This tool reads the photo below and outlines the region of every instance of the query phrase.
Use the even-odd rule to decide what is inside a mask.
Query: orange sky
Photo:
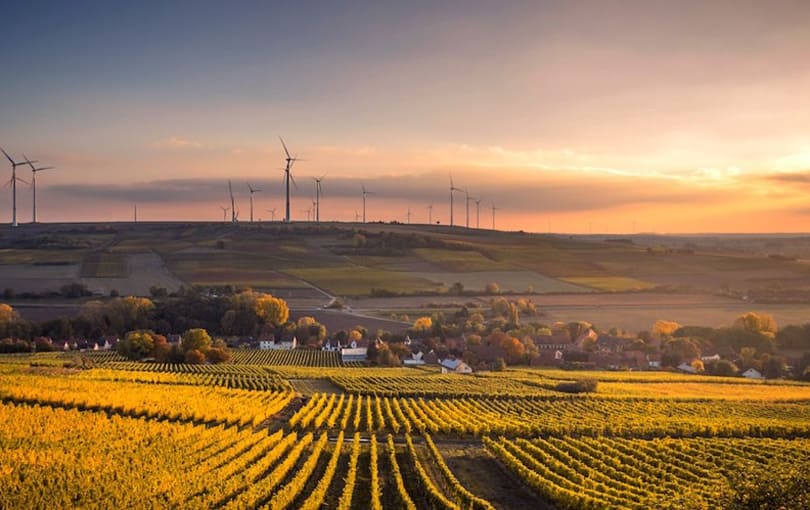
[[[322,219],[353,220],[361,208],[360,185],[372,190],[366,213],[370,220],[405,221],[410,206],[413,221],[426,222],[428,204],[433,204],[434,220],[449,223],[449,176],[481,202],[481,226],[491,226],[491,205],[496,204],[498,228],[581,233],[677,232],[807,232],[810,218],[810,43],[810,6],[805,2],[517,2],[496,8],[489,2],[416,3],[398,6],[264,5],[134,5],[118,11],[100,3],[79,14],[57,4],[45,9],[14,5],[14,25],[0,19],[0,31],[6,35],[0,65],[20,72],[5,76],[0,102],[0,145],[17,157],[24,153],[59,169],[39,174],[40,221],[129,220],[137,202],[142,220],[214,220],[228,202],[227,179],[234,181],[241,220],[249,217],[246,181],[264,190],[256,195],[256,217],[269,218],[268,208],[283,209],[281,134],[301,160],[295,168],[293,219],[304,219],[314,192],[311,177],[325,174]],[[31,190],[21,186],[18,198],[19,221],[31,221]],[[456,194],[455,224],[465,223],[464,194]],[[10,220],[10,191],[2,191],[0,218]]]

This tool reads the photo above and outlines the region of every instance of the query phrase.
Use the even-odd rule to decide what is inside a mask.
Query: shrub
[[[591,393],[597,391],[598,381],[595,379],[580,379],[573,382],[563,382],[556,385],[554,389],[557,391],[568,393]]]

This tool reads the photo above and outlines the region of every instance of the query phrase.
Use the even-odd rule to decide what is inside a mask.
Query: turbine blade
[[[51,166],[45,167],[41,167],[33,168],[33,165],[32,167],[32,171],[37,172],[45,170],[53,169],[56,167]]]
[[[290,154],[284,141],[283,138],[282,139],[280,135],[279,138],[281,142],[287,157],[288,158],[290,158]]]
[[[0,149],[6,157],[12,164],[13,165],[15,165],[15,163],[8,153],[3,149],[1,147]]]

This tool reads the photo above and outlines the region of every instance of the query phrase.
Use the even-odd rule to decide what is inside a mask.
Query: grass
[[[57,263],[74,264],[80,262],[85,252],[82,250],[57,250],[35,249],[0,249],[0,264],[37,264],[48,263],[53,264]]]
[[[581,285],[602,291],[613,292],[624,292],[628,291],[649,289],[655,287],[655,284],[629,277],[615,276],[603,276],[601,277],[569,277],[561,278],[561,280],[577,285]]]
[[[286,272],[309,282],[334,294],[347,296],[366,295],[370,294],[372,289],[384,289],[391,292],[404,293],[413,293],[429,291],[441,291],[445,290],[442,285],[424,278],[420,278],[404,272],[397,272],[359,266],[345,266],[343,267],[317,267],[288,269]]]
[[[82,263],[80,273],[82,277],[89,278],[126,278],[128,274],[128,266],[126,256],[118,253],[97,252],[93,252],[86,255]]]
[[[509,270],[515,268],[511,264],[491,259],[477,251],[461,250],[451,250],[427,248],[414,249],[413,252],[426,261],[433,263],[446,270],[455,272],[478,271]]]
[[[200,285],[227,285],[246,286],[260,288],[307,288],[306,284],[275,269],[276,265],[273,260],[266,257],[255,255],[223,251],[219,252],[174,254],[165,257],[170,270],[180,278],[190,283]]]

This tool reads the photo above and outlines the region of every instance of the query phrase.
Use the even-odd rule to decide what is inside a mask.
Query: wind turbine
[[[323,192],[321,184],[326,175],[325,174],[318,178],[312,178],[315,182],[316,199],[315,200],[315,221],[320,223],[320,197]]]
[[[359,212],[357,211],[355,211],[355,222],[358,222],[360,220],[361,216]]]
[[[272,209],[266,209],[268,210],[266,211],[271,213],[271,221],[275,221],[275,217],[276,209],[274,208]]]
[[[411,214],[411,210],[410,205],[407,210],[407,224],[410,224]]]
[[[454,224],[454,191],[463,191],[462,189],[455,187],[453,181],[452,174],[450,174],[450,226],[452,227]]]
[[[308,222],[311,221],[310,218],[312,211],[312,207],[311,207],[304,210],[303,211],[307,213],[307,220]]]
[[[369,191],[368,192],[364,186],[365,185],[361,185],[362,190],[363,206],[362,222],[366,224],[366,196],[370,194],[374,194],[373,192]]]
[[[29,162],[29,166],[31,167],[32,173],[33,202],[33,208],[32,223],[37,223],[37,204],[36,200],[37,196],[36,191],[36,174],[41,171],[56,168],[52,166],[44,167],[34,167],[33,162]],[[23,153],[23,157],[27,160],[27,158]]]
[[[476,206],[476,229],[480,229],[480,206],[481,198],[477,198],[479,199],[474,199]]]
[[[227,212],[231,209],[227,207],[220,206],[223,212],[223,222],[226,222],[227,220]]]
[[[432,224],[432,214],[433,204],[431,204],[427,206],[427,208],[429,216],[428,224]]]
[[[494,204],[494,202],[493,202],[491,207],[492,213],[492,230],[495,230],[495,212],[497,209]]]
[[[30,162],[26,157],[23,161],[15,162],[4,149],[0,148],[0,149],[12,165],[12,176],[10,181],[9,181],[12,187],[13,196],[12,219],[12,227],[17,227],[18,225],[16,215],[16,184],[18,177],[16,175],[16,167],[37,162],[36,160]],[[19,179],[24,182],[22,179]]]
[[[134,204],[134,222],[137,223],[137,204]]]
[[[232,186],[232,184],[230,180],[228,180],[228,184],[230,200],[231,204],[230,211],[231,209],[231,221],[232,223],[236,223],[236,217],[237,219]]]
[[[297,157],[292,157],[289,152],[283,139],[279,136],[281,142],[285,152],[286,157],[285,173],[286,204],[285,220],[286,224],[290,222],[290,180],[295,184],[295,180],[292,176],[291,171],[294,162],[298,160]]]
[[[466,203],[466,228],[469,228],[469,217],[470,209],[469,205],[471,200],[474,202],[475,198],[470,196],[467,190],[465,188],[464,192],[466,197],[465,201]]]
[[[254,220],[253,209],[253,195],[255,192],[259,192],[263,191],[260,189],[252,188],[252,187],[249,183],[246,183],[249,190],[250,204],[250,221],[252,224]]]

